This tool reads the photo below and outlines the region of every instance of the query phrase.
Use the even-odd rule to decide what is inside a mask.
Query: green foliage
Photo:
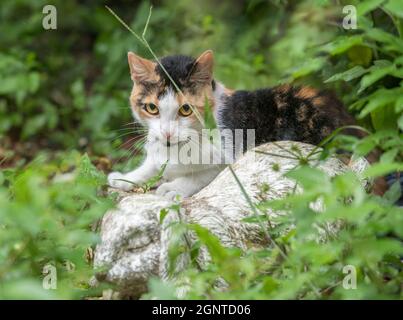
[[[133,131],[121,131],[122,125],[133,121],[128,104],[128,94],[132,84],[129,76],[126,54],[130,50],[151,59],[150,52],[124,28],[119,23],[106,9],[102,0],[84,6],[75,1],[54,1],[58,14],[58,29],[47,31],[42,28],[42,9],[47,1],[15,1],[5,1],[2,6],[0,30],[11,30],[4,33],[0,45],[0,74],[2,81],[0,92],[0,136],[5,135],[16,141],[40,142],[46,147],[85,149],[95,154],[112,156],[120,161],[131,153],[127,150],[122,150],[121,144],[136,135]],[[275,83],[283,72],[283,66],[289,67],[297,58],[285,63],[282,55],[282,66],[277,66],[275,60],[270,59],[269,40],[276,33],[282,18],[288,15],[283,9],[277,14],[278,4],[258,1],[248,4],[225,2],[218,5],[214,1],[200,2],[192,6],[186,1],[165,1],[161,6],[155,6],[147,32],[147,39],[157,56],[175,53],[197,55],[209,48],[213,48],[216,53],[216,76],[230,87],[251,88]],[[110,7],[140,34],[146,22],[150,3],[146,1],[136,1],[129,5],[121,1]],[[322,39],[321,32],[314,32],[310,38]],[[301,47],[300,54],[306,49],[308,42]],[[289,49],[294,43],[283,45]],[[15,21],[25,21],[17,26]],[[272,66],[264,67],[272,61]]]
[[[252,247],[242,253],[237,248],[224,248],[215,236],[205,229],[197,225],[187,225],[187,232],[194,232],[198,240],[191,246],[186,248],[189,255],[202,244],[210,251],[212,260],[204,272],[193,266],[181,275],[184,283],[191,283],[185,298],[196,299],[381,299],[401,299],[401,284],[403,280],[400,257],[403,253],[401,242],[403,234],[403,209],[395,206],[394,202],[401,191],[398,184],[383,199],[368,194],[354,174],[348,173],[332,178],[315,168],[302,166],[289,172],[288,176],[304,187],[304,193],[291,193],[283,199],[266,201],[257,204],[261,218],[266,216],[267,210],[280,210],[289,214],[271,218],[271,226],[267,230],[275,244],[259,249]],[[357,289],[349,289],[342,286],[346,275],[345,266],[354,266],[357,276]],[[149,296],[160,297],[158,283],[154,279]],[[313,210],[311,204],[320,200],[324,206],[324,210],[319,213]],[[225,281],[227,287],[225,291],[215,289],[216,281]],[[258,223],[253,218],[244,223]],[[185,252],[181,249],[173,258]]]
[[[389,153],[389,161],[395,160],[402,161],[403,143],[402,145],[403,102],[402,98],[403,88],[403,43],[401,21],[403,8],[399,1],[356,1],[358,15],[357,30],[347,30],[341,29],[338,35],[331,41],[318,48],[317,53],[327,53],[328,59],[322,60],[321,71],[322,75],[330,74],[324,82],[330,84],[339,92],[339,96],[344,98],[346,104],[351,106],[351,111],[357,113],[358,119],[376,133],[356,143],[352,148],[362,155],[377,147]],[[315,72],[316,77],[321,75]],[[310,61],[316,61],[315,57]]]
[[[186,249],[189,255],[202,245],[208,249],[212,257],[212,262],[203,273],[193,264],[183,275],[183,283],[192,283],[185,297],[191,299],[402,299],[401,284],[403,280],[401,264],[403,228],[403,209],[394,205],[401,195],[400,183],[395,183],[383,197],[368,194],[355,176],[350,172],[332,179],[317,169],[303,166],[288,173],[305,191],[301,194],[290,194],[281,200],[252,203],[240,184],[240,187],[251,206],[251,217],[246,219],[244,223],[259,223],[266,218],[267,210],[280,210],[289,214],[270,220],[270,227],[261,231],[269,236],[267,248],[259,249],[251,248],[242,253],[233,248],[223,248],[216,238],[206,230],[185,225],[181,228],[194,233],[198,240]],[[342,147],[363,157],[376,147],[383,151],[379,161],[363,173],[363,177],[374,178],[402,170],[403,143],[402,134],[402,66],[403,46],[401,28],[403,8],[398,1],[359,1],[358,6],[358,30],[338,30],[331,40],[300,55],[306,59],[298,67],[289,69],[286,81],[294,81],[298,83],[315,82],[320,79],[338,93],[357,115],[360,123],[372,131],[366,138],[360,140],[339,136],[324,143],[327,147],[322,157],[326,157],[336,148]],[[343,284],[347,275],[345,266],[354,266],[357,276],[357,289],[346,289]],[[153,280],[149,296],[159,297],[157,280]],[[313,210],[311,204],[322,201],[323,209],[319,214]],[[215,289],[218,281],[225,281],[227,287],[225,291]],[[286,35],[279,42],[293,41],[291,36]],[[293,33],[292,17],[287,32]],[[329,227],[333,225],[341,228],[337,233]],[[241,184],[235,175],[234,183]],[[269,190],[269,185],[262,192]]]
[[[112,207],[113,201],[99,196],[97,188],[106,177],[94,168],[87,155],[81,156],[77,152],[61,156],[49,165],[45,156],[36,158],[28,167],[21,170],[2,170],[2,185],[0,189],[0,299],[21,298],[25,299],[70,298],[78,298],[94,294],[89,288],[88,280],[93,273],[91,263],[92,247],[98,240],[98,236],[89,228],[107,209]],[[44,267],[49,264],[55,266],[57,271],[57,290],[44,290],[41,285],[45,275],[42,274]],[[77,167],[71,172],[71,166]]]
[[[77,1],[53,1],[58,11],[58,30],[45,31],[42,27],[42,9],[47,1],[5,0],[0,11],[0,76],[2,80],[0,93],[0,298],[79,298],[100,295],[87,287],[92,273],[90,248],[99,240],[90,227],[112,205],[112,201],[102,196],[100,188],[105,182],[105,176],[92,165],[103,156],[113,160],[114,169],[126,171],[136,166],[140,159],[138,150],[142,142],[136,129],[129,125],[133,120],[127,103],[131,85],[126,58],[127,51],[133,51],[149,59],[152,55],[104,8],[104,1],[97,0],[83,6]],[[344,148],[358,155],[365,155],[375,148],[381,150],[381,158],[363,174],[371,178],[402,170],[403,142],[403,6],[400,0],[337,1],[321,0],[285,1],[281,0],[225,1],[204,1],[166,0],[154,6],[146,37],[154,52],[159,56],[178,53],[196,56],[210,47],[215,53],[215,77],[232,89],[252,89],[287,82],[310,84],[335,91],[370,134],[361,140],[339,135],[327,143],[323,159],[337,149]],[[305,167],[306,159],[300,159],[302,167],[288,174],[306,189],[302,194],[290,194],[284,199],[272,202],[251,203],[251,216],[243,223],[263,223],[268,209],[287,210],[288,216],[281,216],[262,232],[271,238],[266,249],[249,248],[246,252],[222,246],[214,236],[200,226],[177,223],[170,256],[174,261],[180,254],[190,254],[192,264],[182,275],[193,283],[185,298],[300,299],[401,298],[402,210],[393,204],[402,192],[396,183],[384,197],[369,196],[351,173],[331,179],[316,169]],[[109,6],[140,35],[147,20],[150,3],[146,1],[117,1]],[[356,4],[358,15],[358,30],[346,30],[337,25],[343,18],[342,5]],[[175,285],[151,279],[149,297],[171,298],[175,296]],[[54,265],[58,273],[58,290],[42,289],[43,267],[49,264]],[[354,265],[357,271],[357,290],[345,290],[341,284],[345,265]],[[324,228],[329,240],[319,243],[312,239],[320,235],[319,228],[342,219],[343,226],[337,237]],[[202,273],[196,259],[202,246],[207,246],[214,261]],[[325,204],[324,212],[316,214],[308,204],[319,199]],[[215,290],[217,279],[226,280],[228,291]],[[210,128],[215,127],[210,111],[204,120]],[[187,232],[193,232],[198,240],[192,244],[186,236]],[[144,188],[149,190],[163,171]],[[160,212],[161,221],[167,216],[168,210]],[[271,185],[264,185],[261,192],[267,192]],[[174,205],[173,211],[179,212],[179,205]]]

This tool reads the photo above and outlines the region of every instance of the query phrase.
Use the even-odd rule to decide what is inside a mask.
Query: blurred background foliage
[[[284,83],[309,84],[335,91],[357,118],[372,134],[362,140],[344,139],[345,147],[363,156],[377,146],[382,150],[382,156],[373,176],[402,169],[403,89],[403,2],[398,0],[333,1],[329,0],[306,0],[194,1],[176,0],[154,1],[64,1],[56,0],[51,3],[57,7],[57,30],[44,30],[42,26],[43,8],[47,1],[3,0],[0,11],[0,180],[0,298],[20,297],[29,298],[76,298],[90,295],[87,284],[91,268],[87,249],[98,240],[88,224],[101,216],[112,202],[100,194],[99,186],[104,183],[103,172],[111,169],[126,170],[139,161],[138,150],[132,147],[137,135],[125,125],[133,121],[127,104],[131,85],[126,58],[127,50],[151,59],[149,52],[103,7],[107,4],[136,31],[141,32],[146,21],[150,4],[154,7],[147,35],[149,43],[158,56],[173,54],[197,55],[209,48],[215,51],[215,77],[233,89],[251,89]],[[401,293],[401,267],[386,275],[385,269],[369,269],[377,275],[376,285],[358,293],[357,297],[398,297]],[[234,289],[232,298],[277,297],[271,294],[255,295],[249,289],[256,283],[280,297],[316,297],[300,293],[295,287],[286,292],[277,292],[283,278],[249,277],[242,290]],[[50,261],[60,269],[61,290],[43,292],[41,285],[41,268]],[[358,14],[358,30],[342,29],[343,5],[355,4]],[[402,237],[402,230],[393,230],[393,225],[401,221],[401,210],[390,218],[378,221],[376,226],[385,234]],[[194,275],[194,281],[200,285],[199,291],[191,293],[191,297],[215,296],[203,285],[205,278],[223,271],[218,261],[218,270],[201,275]],[[388,243],[379,244],[375,239],[362,250],[382,251],[370,262],[374,265],[382,264],[388,252]],[[325,192],[342,193],[346,184],[338,183]],[[236,272],[244,272],[248,262],[238,262]],[[258,256],[252,255],[249,260],[256,268],[260,264]],[[348,297],[338,292],[320,296],[333,298]],[[358,211],[375,199],[356,204]],[[389,292],[383,284],[386,278],[392,281]],[[394,242],[390,249],[395,255],[398,251]],[[315,279],[320,287],[324,278]],[[364,240],[369,233],[361,232]],[[349,239],[357,234],[348,232]],[[400,194],[397,183],[394,192]],[[375,205],[373,211],[382,210]]]

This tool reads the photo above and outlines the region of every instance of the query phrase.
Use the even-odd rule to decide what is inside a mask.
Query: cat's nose
[[[165,132],[164,135],[166,141],[166,145],[169,147],[170,146],[171,134],[170,132]]]
[[[167,141],[170,141],[171,137],[171,133],[169,132],[165,132],[164,134],[164,138],[165,137]]]

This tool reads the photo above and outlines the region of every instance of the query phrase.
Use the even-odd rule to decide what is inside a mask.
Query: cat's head
[[[191,133],[200,131],[203,126],[201,122],[207,102],[211,108],[215,108],[213,94],[215,87],[213,76],[213,51],[207,50],[196,59],[186,56],[179,55],[163,57],[160,61],[163,68],[156,62],[142,58],[131,52],[127,53],[133,87],[130,98],[130,102],[135,118],[149,129],[148,135],[150,139],[160,141],[165,144],[174,144],[188,140]]]

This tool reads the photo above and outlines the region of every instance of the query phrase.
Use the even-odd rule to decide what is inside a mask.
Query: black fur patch
[[[188,76],[191,69],[195,61],[195,59],[191,57],[182,55],[175,55],[171,56],[167,56],[159,60],[172,79],[182,91],[185,87],[189,85],[187,81]],[[175,89],[169,78],[159,64],[158,64],[156,68],[156,73],[160,76],[164,83],[164,87]]]
[[[162,65],[168,73],[172,79],[182,91],[189,90],[192,94],[196,94],[198,89],[195,84],[189,81],[190,73],[194,64],[196,60],[192,57],[183,55],[173,55],[159,59]],[[177,91],[175,87],[164,71],[158,63],[155,71],[162,80],[163,83],[159,86],[164,88],[164,90],[158,94],[160,95],[164,94],[167,88]],[[214,91],[216,87],[216,83],[213,79],[211,85]]]
[[[282,88],[261,89],[254,91],[237,91],[224,99],[224,108],[220,110],[219,121],[220,128],[240,129],[255,129],[255,141],[257,145],[272,141],[288,140],[305,142],[316,145],[333,131],[341,126],[353,124],[355,120],[346,110],[340,101],[336,98],[324,92],[317,92],[313,97],[305,98],[298,95],[300,88],[294,87],[290,87],[286,89]]]

